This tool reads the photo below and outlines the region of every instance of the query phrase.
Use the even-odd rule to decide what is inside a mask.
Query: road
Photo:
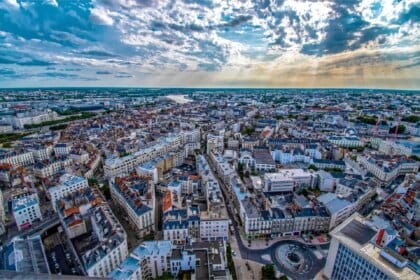
[[[263,255],[268,255],[271,257],[271,261],[281,273],[286,274],[289,278],[296,279],[314,279],[317,273],[324,267],[326,259],[324,258],[320,260],[315,255],[310,248],[307,248],[306,244],[303,243],[296,240],[279,240],[268,247],[263,249],[252,249],[244,245],[243,241],[240,235],[241,230],[236,219],[232,207],[232,203],[226,205],[228,214],[234,227],[234,233],[242,258],[254,261],[259,263],[266,264],[271,262],[262,258]],[[310,268],[307,272],[299,273],[286,269],[278,260],[276,253],[278,247],[285,244],[292,244],[303,248],[305,252],[305,258],[310,266]],[[221,187],[222,193],[226,203],[228,197],[227,192],[227,187],[221,179],[217,175],[216,169],[206,154],[205,156]],[[319,246],[323,249],[328,249],[329,244]]]

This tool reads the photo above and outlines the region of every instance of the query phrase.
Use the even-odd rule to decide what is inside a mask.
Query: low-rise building
[[[253,153],[254,163],[254,168],[259,171],[267,172],[274,171],[276,168],[276,164],[271,155],[268,149],[269,148],[260,148],[254,147]]]
[[[284,169],[274,173],[266,173],[264,176],[264,192],[292,192],[298,189],[303,188],[312,188],[316,186],[317,182],[317,178],[316,174],[309,171],[305,171],[302,169]]]

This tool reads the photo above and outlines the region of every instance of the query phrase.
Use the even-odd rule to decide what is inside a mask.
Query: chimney
[[[385,229],[381,229],[378,233],[376,241],[376,243],[378,246],[382,246],[383,236],[384,238]]]

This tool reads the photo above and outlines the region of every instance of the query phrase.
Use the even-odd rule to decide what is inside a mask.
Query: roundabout
[[[307,273],[309,269],[312,262],[310,257],[304,257],[308,254],[302,251],[302,247],[295,244],[282,244],[276,248],[276,258],[279,264],[286,269],[294,273]]]

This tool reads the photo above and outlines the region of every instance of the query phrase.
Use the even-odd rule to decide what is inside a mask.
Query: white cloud
[[[56,0],[44,0],[43,3],[43,4],[48,5],[55,6],[53,7],[58,7],[58,4]]]
[[[4,0],[7,6],[11,7],[12,8],[18,9],[20,6],[18,2],[16,1],[18,0]],[[1,2],[0,4],[1,6]]]
[[[109,11],[107,9],[100,7],[96,7],[90,10],[91,13],[90,16],[91,21],[97,24],[102,25],[109,25],[109,26],[113,25],[114,21],[112,17],[109,15]]]

